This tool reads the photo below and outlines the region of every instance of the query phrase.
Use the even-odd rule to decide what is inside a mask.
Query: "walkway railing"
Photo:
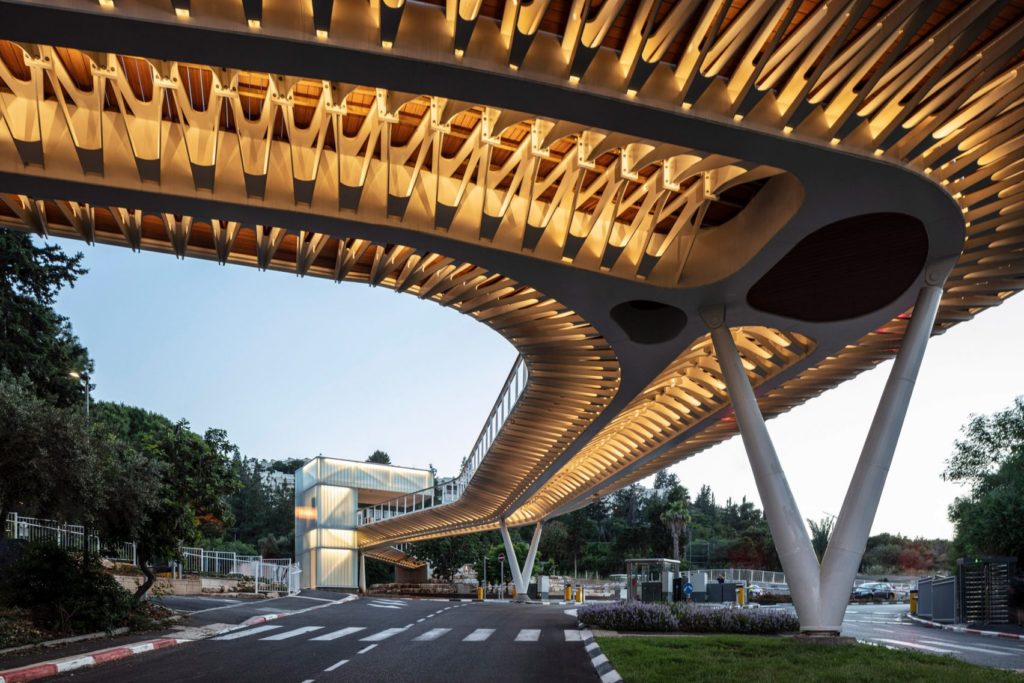
[[[286,558],[266,558],[250,555],[240,555],[233,552],[207,550],[193,547],[182,547],[178,549],[181,557],[181,569],[183,573],[193,573],[216,576],[253,578],[255,583],[254,592],[298,592],[298,582],[296,578],[300,572],[299,565]]]
[[[82,525],[67,524],[52,520],[21,516],[17,513],[11,512],[6,521],[6,537],[31,541],[42,541],[54,543],[60,547],[72,550],[85,550],[85,529]],[[88,537],[88,548],[91,553],[105,558],[136,564],[136,543],[103,543],[98,536],[91,534]]]
[[[707,574],[709,580],[713,581],[720,576],[729,582],[746,581],[748,585],[753,584],[787,584],[784,572],[737,568],[728,568],[726,569],[703,569],[689,570],[693,572],[702,572]]]
[[[462,496],[476,471],[496,439],[526,387],[528,378],[528,371],[523,356],[518,356],[478,437],[458,476],[451,479],[437,481],[434,486],[401,496],[374,506],[360,509],[357,513],[357,525],[361,526],[382,521],[414,512],[454,502]]]

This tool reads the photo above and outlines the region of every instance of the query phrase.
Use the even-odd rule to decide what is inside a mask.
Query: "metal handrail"
[[[399,496],[374,506],[363,508],[357,511],[357,527],[457,501],[462,496],[475,473],[505,424],[526,388],[529,373],[524,358],[518,356],[510,371],[477,439],[458,476],[450,479],[436,481],[433,486]]]

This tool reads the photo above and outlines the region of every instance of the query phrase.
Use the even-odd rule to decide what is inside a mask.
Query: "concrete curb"
[[[994,631],[989,631],[961,626],[942,624],[909,614],[906,616],[912,621],[920,625],[930,628],[935,628],[948,631],[971,634],[986,637],[992,637],[1010,640],[1015,640],[1024,641],[1024,635],[1013,634]]]
[[[603,683],[622,683],[623,679],[601,650],[590,629],[585,628],[582,623],[578,623],[578,629],[587,654],[598,675]]]
[[[118,660],[151,651],[174,646],[192,641],[186,639],[166,638],[159,638],[84,654],[41,663],[6,671],[0,671],[0,683],[21,683],[93,666],[99,664]]]
[[[93,666],[160,649],[203,640],[285,617],[359,599],[357,595],[350,595],[343,599],[295,611],[276,613],[252,617],[240,624],[205,633],[199,638],[159,638],[49,661],[9,670],[0,671],[0,683],[21,683]]]

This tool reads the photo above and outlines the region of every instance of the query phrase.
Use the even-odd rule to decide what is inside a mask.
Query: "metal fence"
[[[450,503],[460,498],[509,417],[527,385],[528,372],[524,357],[518,356],[506,380],[479,436],[459,475],[451,479],[437,481],[434,486],[401,496],[377,505],[360,509],[357,513],[357,526],[378,522],[417,511]]]
[[[728,582],[744,581],[748,584],[787,584],[784,572],[736,568],[728,568],[724,569],[708,569],[692,570],[706,573],[710,581],[722,576]]]
[[[299,592],[299,584],[298,577],[301,572],[299,565],[286,558],[267,558],[251,555],[241,555],[231,552],[206,550],[202,548],[182,547],[178,550],[181,558],[180,566],[182,573],[194,573],[214,576],[252,578],[254,582],[254,592],[286,592],[290,594]]]
[[[83,526],[63,523],[53,520],[21,516],[11,512],[6,521],[6,535],[11,538],[33,541],[41,541],[54,543],[60,547],[72,550],[84,550],[86,533]],[[120,543],[104,543],[98,536],[91,534],[88,537],[88,549],[92,553],[105,558],[135,564],[137,560],[136,544],[124,542]]]

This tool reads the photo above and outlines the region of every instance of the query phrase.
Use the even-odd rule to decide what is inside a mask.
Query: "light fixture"
[[[580,77],[575,75],[570,75],[568,80],[570,84],[575,85],[579,83],[580,79]]]
[[[632,98],[634,98],[637,94],[637,90],[632,88],[628,88],[626,92],[627,97]]]
[[[692,107],[692,103],[684,101],[681,106],[684,111],[689,111]]]
[[[382,39],[381,44],[383,48],[388,50],[392,49],[393,45],[393,42],[389,40],[383,40]]]
[[[741,122],[744,118],[742,114],[735,114],[732,119],[736,122]]]
[[[788,125],[783,127],[783,133],[786,135],[790,135],[793,131],[793,127]]]
[[[99,0],[99,4],[101,8],[108,9],[114,9],[114,0]]]
[[[464,50],[459,48],[455,48],[454,53],[456,57],[457,58],[461,59],[464,55]]]
[[[883,155],[885,150],[881,148],[876,148],[878,149],[874,150],[874,155],[877,156],[881,156]]]
[[[839,144],[841,141],[838,137],[834,137],[830,140],[830,144],[834,146]]]
[[[513,71],[518,71],[519,69],[520,68],[518,64],[510,63],[509,66]]]
[[[328,34],[327,30],[321,29],[316,29],[316,35],[317,39],[321,40],[325,40],[328,38]]]
[[[190,19],[190,10],[185,7],[175,7],[175,12],[176,16],[180,19]]]
[[[258,19],[248,19],[248,25],[250,29],[259,30],[261,27],[261,21]]]
[[[68,374],[69,377],[77,380],[81,379],[81,373],[77,371],[70,371]]]

